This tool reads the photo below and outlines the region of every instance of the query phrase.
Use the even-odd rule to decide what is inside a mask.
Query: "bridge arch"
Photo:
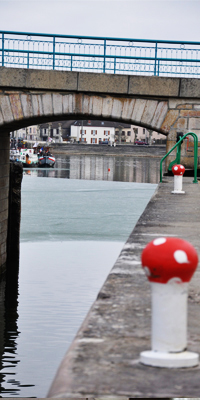
[[[168,131],[167,119],[168,107],[167,101],[143,98],[136,98],[119,97],[112,95],[103,95],[79,93],[60,93],[56,91],[52,92],[37,92],[29,91],[25,93],[21,91],[0,93],[0,133],[18,129],[25,126],[58,120],[69,119],[92,119],[116,121],[121,121],[135,125],[142,126],[159,132],[167,135]]]

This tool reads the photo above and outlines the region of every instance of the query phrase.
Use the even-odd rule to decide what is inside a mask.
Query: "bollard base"
[[[140,362],[143,364],[155,367],[172,368],[185,368],[197,366],[199,363],[199,354],[192,352],[187,351],[176,353],[170,353],[151,351],[145,351],[140,353]]]
[[[185,194],[185,191],[178,190],[174,190],[170,192],[173,194]]]

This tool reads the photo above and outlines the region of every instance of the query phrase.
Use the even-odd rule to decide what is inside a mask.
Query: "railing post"
[[[154,76],[156,76],[156,72],[157,58],[157,43],[156,41],[155,50],[155,58],[154,71]]]
[[[116,56],[114,59],[114,75],[116,72]]]
[[[104,60],[103,69],[103,73],[105,73],[106,67],[106,40],[104,40]]]
[[[55,68],[55,36],[53,36],[53,71]]]
[[[193,133],[192,135],[194,139],[194,178],[193,183],[198,183],[197,176],[198,160],[198,139],[197,135]]]
[[[159,63],[160,65],[160,60],[158,60],[158,67],[157,72],[157,76],[159,76],[159,65],[160,67]]]
[[[2,66],[4,66],[4,33],[2,33]]]
[[[73,68],[73,56],[71,56],[71,72]]]
[[[27,69],[29,69],[29,51],[27,54]]]

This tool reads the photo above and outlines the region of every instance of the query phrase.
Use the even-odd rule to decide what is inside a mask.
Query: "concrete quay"
[[[140,261],[141,253],[146,244],[158,236],[176,236],[188,240],[196,249],[200,256],[200,184],[192,184],[193,178],[183,178],[183,185],[184,195],[177,195],[171,194],[173,187],[173,177],[165,177],[158,187],[123,248],[106,281],[100,291],[95,301],[62,362],[47,396],[57,398],[97,398],[108,399],[113,397],[118,398],[150,398],[194,397],[198,398],[200,390],[200,367],[176,369],[158,368],[142,365],[139,361],[140,352],[151,348],[151,299],[150,286],[142,270]],[[189,285],[188,310],[188,350],[200,353],[200,271],[199,266]]]
[[[77,155],[90,155],[113,156],[117,156],[121,157],[125,156],[130,157],[158,157],[158,156],[162,158],[166,153],[166,145],[154,145],[150,146],[140,145],[139,146],[131,144],[117,144],[116,146],[100,145],[76,143],[72,144],[58,143],[51,144],[52,153],[56,155],[56,154]]]

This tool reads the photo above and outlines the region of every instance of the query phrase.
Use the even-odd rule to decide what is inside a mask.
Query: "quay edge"
[[[129,398],[154,397],[198,397],[200,388],[199,377],[200,367],[180,369],[155,368],[139,364],[139,357],[140,351],[151,349],[151,303],[150,286],[142,270],[140,261],[141,253],[147,243],[157,237],[164,236],[176,236],[189,241],[196,249],[200,255],[199,229],[200,221],[200,185],[192,183],[192,178],[184,178],[183,185],[186,194],[181,196],[170,194],[173,187],[173,177],[167,177],[158,186],[153,196],[124,246],[118,258],[87,316],[70,347],[59,368],[47,396],[54,398],[72,398],[83,397],[92,398],[125,397]],[[198,268],[189,286],[188,313],[188,350],[198,352],[200,345],[199,325],[200,317],[200,290],[200,272]]]
[[[60,143],[51,144],[51,149],[54,154],[79,155],[116,156],[123,157],[123,156],[130,157],[130,156],[135,157],[163,157],[166,153],[166,145],[144,146],[135,146],[131,144],[113,146],[104,145],[84,144],[80,143],[72,144]]]

